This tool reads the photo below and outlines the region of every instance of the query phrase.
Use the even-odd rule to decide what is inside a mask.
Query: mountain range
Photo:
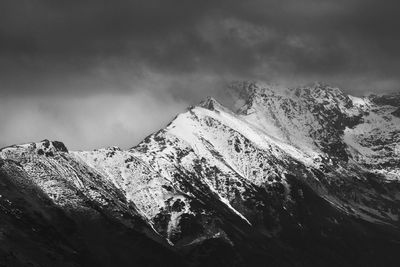
[[[233,111],[210,97],[180,114],[165,127],[130,149],[111,147],[85,151],[71,151],[61,142],[48,140],[5,147],[0,150],[0,266],[398,266],[400,257],[400,94],[359,97],[348,95],[338,88],[321,83],[287,89],[259,82],[236,82],[229,89],[239,92],[241,107]]]

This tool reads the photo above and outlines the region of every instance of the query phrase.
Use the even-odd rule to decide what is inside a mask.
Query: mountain
[[[241,82],[232,85],[231,89],[239,92],[243,106],[235,112],[210,98],[180,114],[167,126],[128,150],[112,147],[88,151],[69,151],[61,142],[45,140],[41,142],[7,147],[0,151],[0,263],[6,266],[51,266],[63,264],[67,266],[212,266],[397,266],[400,261],[400,122],[400,94],[359,98],[345,94],[338,88],[320,83],[289,89],[261,83]]]

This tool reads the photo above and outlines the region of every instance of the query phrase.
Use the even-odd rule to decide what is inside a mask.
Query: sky
[[[256,80],[278,83],[290,86],[300,85],[314,81],[320,81],[341,87],[346,92],[356,95],[400,91],[400,16],[400,1],[392,0],[205,0],[18,0],[0,0],[0,146],[48,139],[63,141],[70,150],[90,149],[114,145],[124,148],[132,147],[149,134],[165,126],[177,113],[211,95],[223,102],[227,100],[226,86],[233,81]]]

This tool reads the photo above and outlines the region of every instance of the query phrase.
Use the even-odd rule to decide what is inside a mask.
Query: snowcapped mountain
[[[149,136],[139,144],[126,151],[113,147],[91,151],[69,151],[61,142],[47,141],[3,148],[0,153],[0,211],[11,221],[32,222],[53,227],[56,234],[47,238],[61,247],[49,246],[49,241],[28,226],[7,222],[0,222],[0,262],[8,260],[12,264],[29,263],[48,266],[67,257],[73,266],[96,264],[106,266],[122,265],[133,260],[140,265],[162,265],[166,265],[222,266],[395,266],[400,260],[397,252],[400,248],[400,95],[357,97],[347,95],[338,88],[319,83],[291,89],[287,89],[260,83],[243,82],[234,84],[233,89],[240,92],[244,105],[237,111],[229,110],[212,97],[180,114],[165,128]],[[32,256],[23,237],[31,237],[32,243],[43,249]],[[24,233],[16,239],[6,235],[10,230]],[[151,257],[151,250],[158,254],[159,258]],[[52,262],[46,259],[49,252],[52,256]],[[96,254],[101,254],[100,260],[94,260]],[[69,223],[62,223],[64,216]]]

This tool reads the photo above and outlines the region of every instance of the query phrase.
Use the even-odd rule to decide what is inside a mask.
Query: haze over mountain
[[[399,261],[400,233],[400,94],[362,97],[351,96],[334,86],[319,83],[287,89],[263,83],[237,82],[228,88],[242,99],[236,111],[229,109],[211,97],[179,114],[164,128],[150,135],[130,149],[121,149],[115,146],[87,151],[71,151],[62,142],[49,140],[6,147],[0,150],[0,262],[7,266],[127,266],[280,266],[397,266]]]

